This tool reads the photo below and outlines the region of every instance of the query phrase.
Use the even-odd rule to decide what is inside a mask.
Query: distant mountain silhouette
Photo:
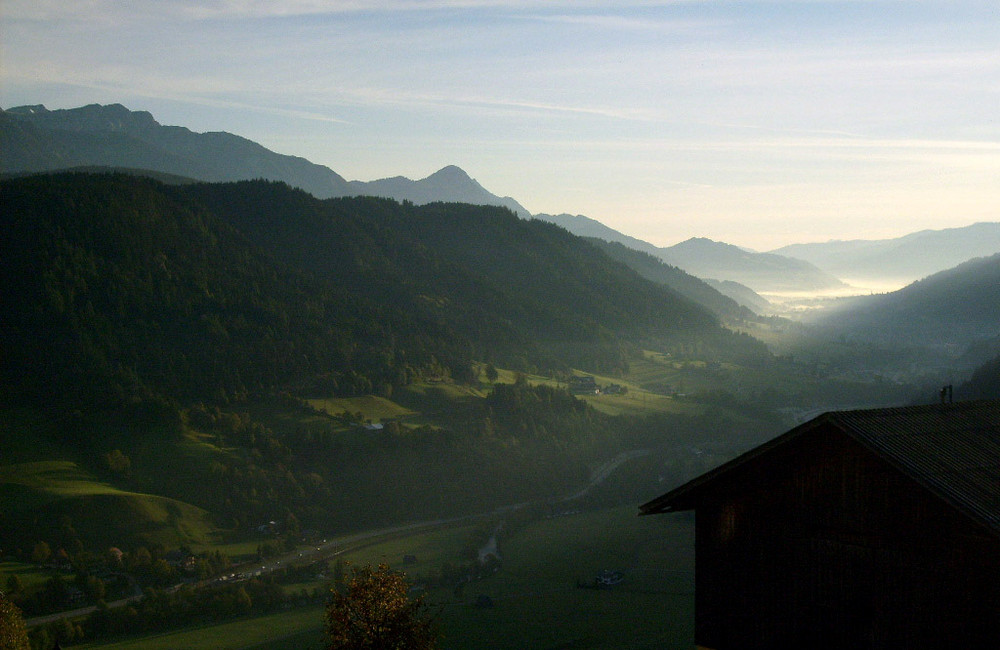
[[[1000,222],[983,222],[964,227],[939,230],[925,230],[894,239],[870,240],[832,241],[824,243],[795,244],[774,250],[773,253],[808,261],[827,272],[842,278],[862,280],[891,280],[909,282],[955,266],[969,259],[991,255],[1000,251]]]
[[[655,255],[639,251],[617,242],[609,242],[597,237],[586,238],[611,258],[622,262],[644,277],[669,287],[678,293],[706,307],[723,319],[732,320],[753,319],[755,310],[749,308],[740,301],[732,298],[711,283],[700,279],[664,262]],[[768,303],[758,296],[764,306]],[[743,287],[749,293],[755,295],[752,291]]]
[[[400,176],[367,182],[361,181],[351,181],[350,186],[356,194],[390,198],[400,201],[409,201],[419,205],[435,202],[452,202],[479,205],[495,205],[508,208],[523,218],[529,218],[531,214],[512,197],[499,197],[489,192],[457,166],[450,165],[421,180],[413,180]]]
[[[369,182],[347,180],[329,168],[298,157],[275,153],[245,138],[225,132],[195,133],[184,127],[160,125],[149,112],[131,110],[119,104],[107,105],[93,104],[73,109],[48,110],[44,105],[22,106],[0,112],[0,173],[10,174],[85,168],[108,168],[163,173],[209,182],[261,179],[281,181],[322,198],[368,195],[410,201],[419,205],[434,202],[455,202],[506,207],[526,219],[531,214],[513,198],[493,195],[457,166],[448,166],[418,182],[398,176]]]
[[[561,214],[557,215],[539,214],[535,218],[555,223],[580,236],[591,237],[621,244],[631,249],[652,255],[665,262],[701,279],[719,281],[713,284],[716,290],[759,313],[767,309],[768,301],[755,293],[770,291],[808,291],[845,286],[839,280],[802,261],[781,256],[749,252],[731,245],[706,239],[694,238],[671,247],[662,248],[619,232],[591,218],[581,215]]]
[[[902,346],[918,346],[949,350],[955,358],[969,346],[978,345],[982,353],[989,354],[1000,337],[1000,253],[993,256],[971,260],[913,283],[902,289],[888,294],[860,297],[844,301],[819,320],[819,324],[853,338]],[[977,364],[984,360],[969,356],[966,362]]]
[[[322,198],[348,195],[354,193],[346,180],[328,168],[299,157],[277,154],[250,140],[224,132],[196,133],[182,127],[160,125],[149,112],[130,110],[119,104],[105,106],[95,104],[73,109],[49,110],[42,105],[17,107],[0,112],[0,173],[47,171],[86,166],[100,166],[152,170],[210,182],[241,180],[259,178],[282,181]]]
[[[755,292],[747,286],[731,280],[724,280],[706,279],[705,282],[725,296],[730,298],[739,304],[749,309],[758,314],[765,314],[773,311],[773,305],[766,299]]]
[[[651,243],[626,235],[607,226],[598,221],[583,215],[572,215],[564,213],[556,215],[543,214],[534,214],[534,218],[554,223],[579,236],[595,238],[610,242],[616,242],[634,250],[653,255],[661,259],[661,249]]]
[[[829,289],[846,286],[839,280],[807,262],[775,254],[750,252],[733,245],[702,238],[692,238],[675,245],[661,250],[661,258],[699,277],[735,281],[750,287],[757,292],[780,291],[809,291]]]

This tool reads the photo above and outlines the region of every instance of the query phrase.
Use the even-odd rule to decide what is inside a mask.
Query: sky
[[[575,1],[507,0],[0,0],[0,107],[42,103],[50,109],[115,103],[150,112],[161,124],[235,133],[274,150],[324,164],[351,181],[400,175],[419,179],[455,163],[494,194],[513,197],[533,213],[583,214],[627,234],[664,247],[697,235],[759,250],[834,239],[879,239],[1000,219],[1000,13],[994,0]]]

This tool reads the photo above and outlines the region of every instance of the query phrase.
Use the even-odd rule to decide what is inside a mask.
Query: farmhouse
[[[641,506],[641,515],[696,510],[696,645],[713,650],[763,648],[1000,648],[1000,401],[983,401],[940,405],[826,413]]]
[[[569,379],[569,390],[574,394],[594,394],[599,392],[599,389],[593,376],[574,376]]]

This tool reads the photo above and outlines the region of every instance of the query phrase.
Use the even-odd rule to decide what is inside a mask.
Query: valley
[[[820,246],[761,254],[701,238],[665,250],[626,237],[583,217],[526,218],[517,202],[500,202],[455,166],[418,182],[399,178],[355,186],[328,170],[269,156],[248,141],[220,137],[230,153],[192,160],[176,152],[203,142],[197,133],[164,130],[151,116],[100,107],[75,115],[3,116],[7,142],[42,137],[49,165],[89,149],[109,113],[132,135],[108,140],[123,159],[73,159],[98,168],[37,174],[22,168],[3,179],[3,348],[0,375],[0,585],[28,618],[34,647],[131,648],[317,648],[329,590],[343,587],[345,566],[386,563],[402,571],[439,614],[444,647],[615,647],[626,632],[632,647],[690,647],[693,636],[693,521],[682,516],[637,518],[637,505],[827,410],[934,402],[945,384],[963,399],[996,399],[1000,328],[1000,256],[973,257],[932,271],[905,286],[861,296],[822,266],[838,256]],[[993,228],[979,223],[965,232],[921,233],[920,246],[989,241]],[[249,181],[236,162],[256,153],[287,175]],[[915,239],[869,246],[875,259],[888,259],[894,246],[920,256]],[[150,174],[113,165],[157,159],[169,162]],[[42,122],[72,118],[76,134],[68,139]],[[321,194],[291,172],[312,174]],[[352,186],[388,196],[354,196]],[[621,584],[594,589],[598,576]]]

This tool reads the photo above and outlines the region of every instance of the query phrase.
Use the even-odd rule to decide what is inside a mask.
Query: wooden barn
[[[694,510],[696,518],[696,646],[712,650],[771,648],[927,648],[1000,648],[1000,401],[983,401],[939,405],[826,413],[641,506],[641,515]]]

